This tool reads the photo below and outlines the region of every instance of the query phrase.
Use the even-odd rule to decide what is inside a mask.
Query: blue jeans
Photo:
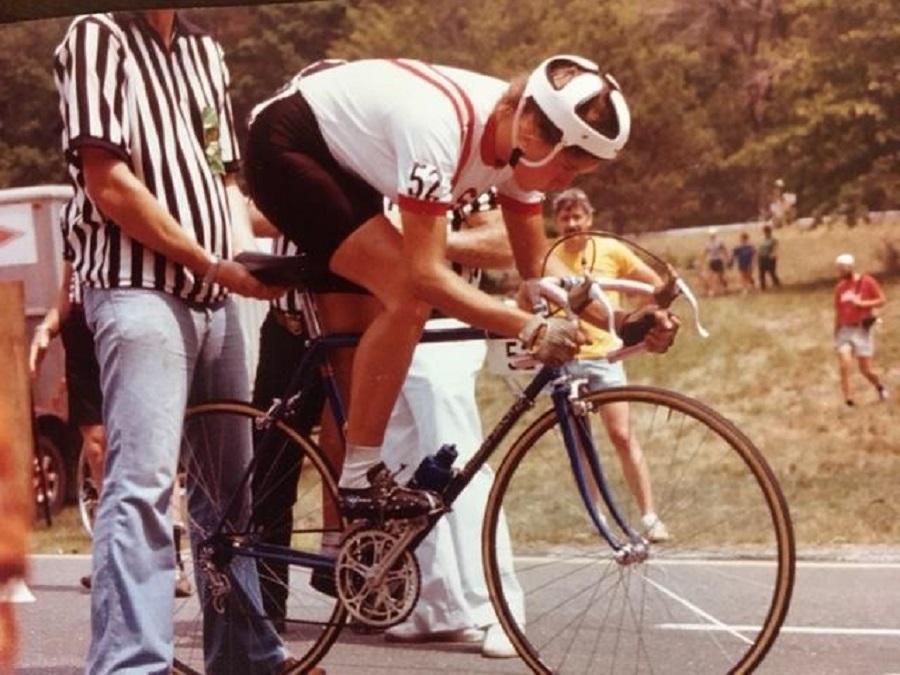
[[[180,448],[184,414],[188,403],[223,397],[248,400],[249,384],[242,334],[234,304],[230,299],[212,308],[192,305],[165,293],[139,289],[85,290],[85,307],[88,323],[94,334],[103,392],[103,415],[107,437],[105,470],[94,532],[91,640],[85,672],[94,675],[116,672],[169,673],[173,657],[173,607],[175,564],[172,522],[169,511]],[[210,611],[205,616],[204,644],[207,672],[271,673],[285,657],[285,650],[268,622],[251,623],[228,605],[223,615]],[[250,427],[237,434],[222,457],[231,464],[222,467],[223,494],[233,490],[251,456]],[[231,567],[247,598],[260,607],[258,580],[254,561],[240,558]],[[210,504],[201,490],[188,493],[191,527],[212,527]],[[196,580],[202,602],[206,591],[202,578]]]

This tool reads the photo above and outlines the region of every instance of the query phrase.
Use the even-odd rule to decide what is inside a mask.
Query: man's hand
[[[659,308],[654,305],[647,305],[625,316],[618,331],[625,345],[630,346],[643,341],[648,351],[658,353],[665,353],[673,343],[681,323],[677,316],[668,310]]]
[[[288,289],[278,286],[269,286],[258,281],[242,264],[229,260],[221,260],[218,264],[218,268],[214,281],[220,284],[233,292],[243,296],[264,300],[271,300],[283,294]]]
[[[587,342],[586,336],[578,327],[576,322],[557,317],[546,319],[539,316],[534,316],[528,322],[520,335],[525,347],[536,358],[543,363],[552,366],[561,366],[574,358],[580,346]]]
[[[42,323],[36,327],[31,343],[29,355],[29,373],[33,381],[37,377],[40,366],[45,356],[53,338],[49,327]]]

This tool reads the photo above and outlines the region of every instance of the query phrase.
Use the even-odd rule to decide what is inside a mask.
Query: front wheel
[[[326,654],[346,621],[346,611],[336,598],[318,590],[324,586],[311,579],[312,567],[297,552],[318,553],[323,534],[343,531],[343,520],[326,523],[325,513],[337,513],[337,484],[320,448],[280,421],[269,432],[259,432],[253,423],[265,414],[245,403],[221,401],[197,405],[187,411],[180,459],[184,478],[183,513],[175,512],[176,530],[180,520],[189,532],[191,546],[178,547],[177,574],[192,582],[191,594],[175,600],[174,628],[175,674],[199,674],[213,671],[305,673]],[[258,464],[252,482],[243,482],[247,462],[235,467],[235,455],[249,455],[241,441],[255,435],[254,443],[261,443],[261,433],[267,433],[265,461]],[[277,664],[259,668],[253,654],[271,654],[279,639],[293,662],[288,670]],[[217,637],[203,622],[228,611],[227,638]],[[210,662],[211,644],[217,645],[218,663]],[[232,503],[234,493],[249,495],[252,484],[252,500],[245,498]],[[246,553],[255,546],[264,556],[256,559]],[[207,526],[224,518],[220,528]],[[269,555],[261,549],[270,544]]]
[[[790,602],[795,566],[793,534],[786,503],[773,474],[758,449],[735,426],[703,404],[673,392],[647,387],[629,386],[591,393],[568,404],[571,417],[585,429],[584,446],[594,445],[614,502],[629,524],[649,541],[649,556],[641,562],[621,565],[590,519],[577,489],[555,411],[542,415],[515,442],[499,468],[485,517],[483,548],[489,588],[498,616],[520,655],[536,673],[748,673],[762,661],[777,636]],[[601,502],[600,512],[620,539],[624,539],[598,492],[592,490],[591,499]],[[658,527],[641,512],[653,510],[665,528]]]

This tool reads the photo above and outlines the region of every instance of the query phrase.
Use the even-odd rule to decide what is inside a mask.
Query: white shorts
[[[565,370],[576,379],[586,379],[589,392],[616,386],[622,386],[628,383],[622,361],[611,363],[605,359],[583,359],[572,361],[565,366]]]
[[[835,350],[839,350],[845,345],[849,345],[853,353],[856,357],[871,357],[874,353],[874,339],[872,330],[867,330],[861,326],[857,325],[852,325],[848,326],[840,326],[834,339]]]

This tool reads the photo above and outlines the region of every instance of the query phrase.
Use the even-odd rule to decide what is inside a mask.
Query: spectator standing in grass
[[[777,273],[777,265],[779,252],[777,239],[773,235],[771,225],[766,224],[763,228],[764,237],[757,250],[758,259],[759,283],[761,290],[766,290],[766,275],[770,276],[773,287],[780,287],[781,283]]]
[[[707,295],[714,296],[719,289],[724,293],[728,288],[725,269],[728,258],[728,251],[726,245],[718,237],[718,228],[712,227],[708,230],[709,236],[704,252],[707,265]]]
[[[660,286],[662,281],[658,274],[638,257],[628,246],[612,238],[592,235],[594,207],[582,189],[572,188],[558,194],[553,201],[553,228],[558,236],[573,235],[555,247],[553,257],[567,269],[577,274],[586,273],[594,277],[624,278]],[[667,541],[671,535],[656,513],[649,470],[639,440],[631,430],[629,403],[616,402],[600,406],[598,414],[615,449],[627,484],[641,511],[642,534],[652,542]],[[611,363],[604,356],[618,345],[610,333],[591,325],[583,325],[591,341],[580,349],[576,359],[564,366],[573,377],[586,380],[588,390],[592,391],[628,384],[622,361]],[[609,292],[609,297],[614,304],[618,304],[618,293]],[[600,501],[597,493],[594,501]]]
[[[730,263],[737,265],[738,270],[742,287],[742,294],[754,290],[755,286],[752,268],[754,258],[756,254],[756,248],[749,242],[749,236],[747,232],[741,232],[740,237],[740,243],[733,248]]]
[[[775,180],[772,200],[769,205],[769,217],[771,225],[777,228],[783,227],[789,225],[793,222],[795,215],[795,210],[797,198],[795,193],[785,191],[785,185],[783,180],[779,178]]]
[[[856,357],[860,373],[874,386],[880,401],[886,401],[889,393],[873,369],[874,343],[873,329],[877,319],[873,311],[886,303],[886,298],[879,284],[871,275],[854,272],[855,259],[850,253],[843,253],[835,260],[839,279],[834,290],[835,321],[834,326],[834,341],[838,359],[841,389],[847,406],[854,406],[854,401],[849,377],[852,358]]]

